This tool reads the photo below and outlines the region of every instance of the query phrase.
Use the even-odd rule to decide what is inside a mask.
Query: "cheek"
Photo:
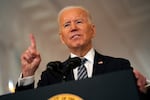
[[[68,44],[69,38],[67,35],[63,34],[61,37],[61,40],[63,44]]]
[[[59,36],[62,43],[65,44],[64,41],[62,34],[59,35]]]
[[[84,38],[86,41],[90,41],[94,38],[95,34],[93,32],[89,32],[92,30],[87,31],[87,32]]]
[[[94,38],[95,36],[95,32],[94,28],[89,27],[87,33],[89,33],[88,36],[90,38]]]

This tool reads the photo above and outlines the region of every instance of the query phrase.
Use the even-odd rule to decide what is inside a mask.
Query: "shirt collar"
[[[89,61],[93,63],[94,61],[94,57],[95,53],[93,48],[91,48],[84,57],[85,58]],[[79,57],[78,56],[72,53],[70,55],[71,58],[75,57]]]

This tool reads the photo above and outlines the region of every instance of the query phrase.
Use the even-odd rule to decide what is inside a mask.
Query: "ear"
[[[66,44],[65,43],[63,39],[63,37],[61,33],[59,33],[60,41],[61,39],[62,44]]]
[[[91,28],[93,32],[91,33],[93,33],[93,37],[95,37],[96,33],[96,29],[94,23],[93,25],[92,23]]]

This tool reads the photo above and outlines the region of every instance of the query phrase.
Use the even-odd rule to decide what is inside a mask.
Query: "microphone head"
[[[75,58],[70,58],[63,63],[63,67],[64,65],[63,70],[63,75],[67,77],[67,76],[71,71],[73,69],[81,65],[81,59],[78,57],[73,57]]]
[[[63,75],[67,76],[68,72],[69,74],[71,70],[81,65],[81,59],[78,57],[73,57],[75,58],[70,58],[63,63],[59,61],[49,62],[47,65],[47,70],[51,72],[49,73],[51,73],[56,76],[60,76]]]
[[[82,65],[81,64],[81,59],[78,57],[73,57],[75,58],[70,58],[63,63],[64,68],[63,69],[64,74],[65,73],[70,71],[78,66]]]
[[[76,57],[68,59],[67,63],[68,61],[68,67],[70,67],[72,69],[76,68],[76,67],[81,65],[81,59],[78,57]]]
[[[60,73],[62,72],[62,63],[60,61],[56,61],[54,62],[50,62],[47,64],[47,68],[48,70]]]

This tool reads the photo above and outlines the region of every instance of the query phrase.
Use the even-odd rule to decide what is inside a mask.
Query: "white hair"
[[[92,18],[91,15],[88,10],[81,6],[68,6],[66,7],[59,11],[61,12],[58,13],[58,17],[57,20],[59,24],[61,14],[65,11],[71,9],[75,9],[73,8],[77,9],[75,8],[83,10],[87,15],[88,17],[88,21],[91,22],[92,22]]]

